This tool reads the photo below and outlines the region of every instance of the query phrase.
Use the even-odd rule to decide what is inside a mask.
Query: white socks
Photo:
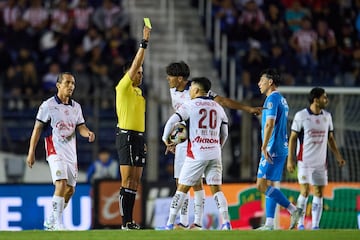
[[[228,211],[228,204],[226,199],[222,191],[221,191],[214,193],[214,199],[218,208],[220,215],[222,218],[222,223],[228,222],[230,221]]]
[[[203,190],[199,190],[201,191],[195,191],[194,194],[194,223],[200,226],[202,226],[203,215],[204,209],[205,195],[205,191]]]
[[[177,214],[180,209],[181,208],[184,201],[187,195],[187,194],[180,191],[176,191],[175,195],[173,196],[172,201],[170,207],[169,218],[167,222],[167,225],[174,224],[176,217]]]
[[[190,194],[189,191],[186,195],[183,203],[180,210],[180,224],[181,222],[184,226],[188,226],[189,224],[189,217],[188,210],[189,204]]]
[[[314,195],[312,203],[312,228],[316,228],[319,227],[319,223],[322,215],[323,207],[323,198],[315,197]]]
[[[53,208],[53,213],[54,219],[56,224],[62,224],[62,214],[64,209],[65,201],[63,197],[57,196],[54,195],[52,200]]]
[[[298,226],[304,225],[305,214],[307,205],[308,197],[305,197],[301,194],[299,194],[299,196],[297,200],[297,207],[303,209],[303,213],[301,217],[300,217],[298,222]]]

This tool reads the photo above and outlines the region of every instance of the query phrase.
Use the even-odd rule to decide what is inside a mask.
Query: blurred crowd
[[[7,0],[0,3],[0,77],[3,85],[4,107],[9,110],[20,110],[26,108],[38,107],[40,101],[55,93],[57,74],[63,71],[75,72],[77,90],[73,93],[75,98],[91,100],[89,96],[99,95],[102,99],[101,108],[112,108],[114,103],[113,85],[121,78],[123,64],[134,56],[137,42],[129,36],[129,16],[119,0]]]
[[[133,57],[136,47],[136,41],[129,36],[129,18],[121,0],[0,0],[0,75],[3,85],[4,107],[10,110],[19,110],[29,107],[36,107],[41,100],[54,92],[57,74],[63,71],[76,72],[77,86],[75,98],[91,101],[88,96],[101,96],[101,108],[112,108],[114,103],[113,87],[122,74],[122,65]],[[245,97],[250,98],[257,94],[258,72],[267,67],[275,67],[281,71],[283,78],[283,85],[308,85],[355,86],[360,85],[360,0],[212,0],[212,18],[220,20],[222,32],[228,36],[229,44],[229,53],[237,59],[238,78],[245,90]]]
[[[283,85],[314,85],[337,86],[353,86],[360,85],[360,0],[212,0],[213,6],[212,10],[213,19],[219,19],[221,23],[221,31],[228,35],[229,45],[229,51],[237,60],[240,78],[246,92],[246,97],[250,98],[258,92],[257,87],[258,75],[261,70],[267,67],[275,67],[281,71],[283,78]]]

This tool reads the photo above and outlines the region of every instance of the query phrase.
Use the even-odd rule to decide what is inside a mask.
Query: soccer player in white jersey
[[[190,75],[190,68],[184,61],[170,63],[166,68],[167,78],[169,84],[172,106],[175,112],[185,101],[190,100],[190,96],[189,92],[191,83],[188,79]],[[202,184],[202,179],[199,179],[198,183],[193,186],[194,192],[194,203],[195,207],[194,216],[194,223],[189,226],[188,206],[189,200],[189,193],[186,197],[180,212],[180,222],[174,227],[181,228],[202,229],[202,220],[203,210],[205,198],[205,193]],[[237,110],[242,110],[255,115],[261,114],[262,107],[254,107],[248,106],[228,98],[220,96],[210,90],[207,95],[212,98],[224,107],[225,107]],[[172,149],[170,150],[175,153],[174,164],[174,176],[177,184],[182,166],[186,157],[187,141],[184,142],[176,145],[176,150]]]
[[[228,134],[228,119],[223,108],[210,97],[207,96],[211,86],[211,82],[206,78],[193,78],[190,89],[191,100],[185,101],[169,119],[165,126],[162,138],[167,147],[171,148],[172,144],[167,141],[172,129],[177,122],[186,121],[188,128],[188,140],[187,144],[186,158],[180,172],[177,189],[171,203],[169,218],[166,226],[162,228],[157,228],[160,230],[169,230],[173,229],[176,216],[186,198],[190,188],[198,183],[204,174],[207,184],[209,185],[219,210],[222,221],[222,229],[230,231],[231,227],[228,212],[228,207],[226,198],[221,190],[222,178],[222,171],[221,148],[225,144]]]
[[[291,128],[291,133],[289,141],[289,153],[287,161],[287,168],[289,172],[294,172],[295,168],[295,161],[294,161],[296,146],[299,139],[297,155],[298,175],[298,181],[300,185],[300,194],[297,200],[297,206],[302,209],[306,209],[307,202],[310,191],[310,185],[313,186],[314,194],[312,202],[312,229],[319,229],[319,223],[321,218],[323,207],[323,195],[324,187],[328,184],[327,165],[326,159],[327,157],[327,145],[332,150],[340,167],[344,165],[345,161],[338,149],[333,133],[334,129],[331,114],[324,110],[329,101],[326,93],[323,88],[316,87],[311,90],[308,98],[310,106],[297,112],[293,120]],[[298,230],[304,230],[304,211],[298,222]]]
[[[78,174],[76,146],[76,129],[82,137],[88,138],[89,142],[95,141],[95,134],[89,130],[85,123],[80,104],[70,98],[75,88],[75,77],[70,73],[60,73],[56,84],[57,88],[57,94],[43,102],[39,108],[31,138],[27,159],[28,166],[32,168],[35,162],[35,151],[42,132],[44,129],[45,137],[46,158],[49,164],[53,184],[55,185],[55,189],[52,201],[52,212],[48,219],[45,220],[44,224],[45,230],[66,230],[63,224],[62,216],[63,211],[74,192]]]

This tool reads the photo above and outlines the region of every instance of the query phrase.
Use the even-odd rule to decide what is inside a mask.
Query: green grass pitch
[[[5,240],[60,240],[64,239],[69,240],[100,240],[114,239],[131,240],[283,240],[339,240],[355,240],[360,239],[360,230],[354,230],[328,230],[306,231],[287,230],[265,231],[244,230],[222,231],[216,231],[212,230],[204,231],[165,231],[145,230],[133,231],[111,230],[68,231],[52,231],[54,232],[34,230],[14,232],[6,231],[0,232],[0,239]]]

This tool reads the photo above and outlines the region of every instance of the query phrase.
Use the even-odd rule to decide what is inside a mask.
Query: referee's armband
[[[142,48],[146,49],[148,45],[148,40],[142,39],[140,43],[140,48]]]

